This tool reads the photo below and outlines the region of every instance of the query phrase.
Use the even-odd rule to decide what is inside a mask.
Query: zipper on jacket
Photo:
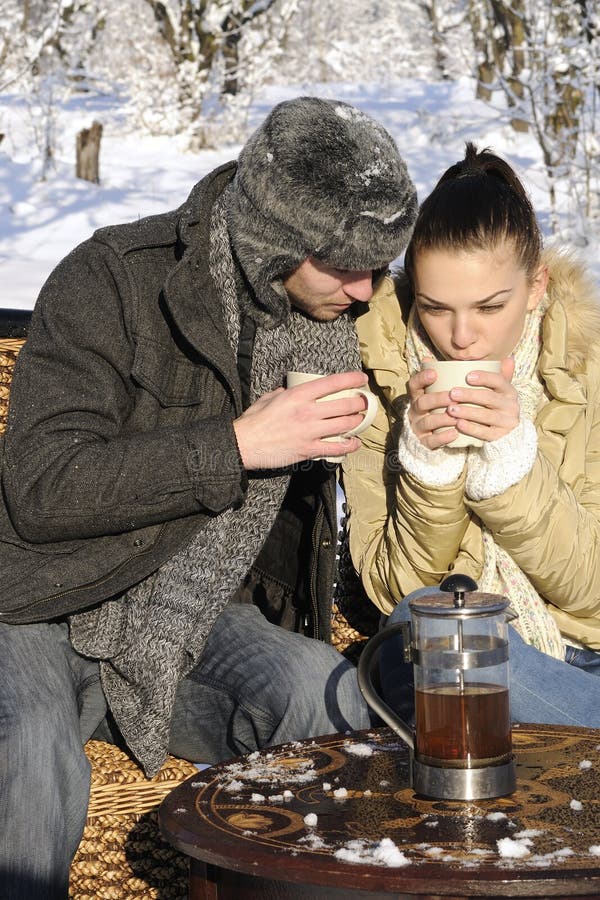
[[[319,547],[322,522],[324,517],[324,506],[322,502],[316,516],[312,534],[312,545],[313,553],[310,577],[310,590],[311,608],[313,619],[313,637],[318,640],[320,639],[320,631],[318,610],[317,585],[317,573],[319,557]]]

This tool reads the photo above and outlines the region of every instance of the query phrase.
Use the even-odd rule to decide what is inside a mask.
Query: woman
[[[468,574],[483,590],[506,594],[520,615],[510,636],[511,700],[514,720],[600,726],[600,681],[589,676],[600,669],[600,304],[582,269],[567,255],[541,250],[541,235],[532,206],[514,170],[503,160],[468,143],[464,159],[448,169],[421,208],[406,256],[406,275],[394,281],[387,277],[357,324],[365,367],[382,404],[376,421],[362,434],[363,448],[344,462],[344,483],[349,511],[350,549],[370,600],[394,620],[406,618],[408,594],[438,584],[451,572]],[[426,361],[431,358],[473,360],[469,384],[485,390],[424,391],[437,377]],[[448,448],[459,432],[481,439],[482,447]],[[501,360],[501,374],[477,372],[477,360]]]

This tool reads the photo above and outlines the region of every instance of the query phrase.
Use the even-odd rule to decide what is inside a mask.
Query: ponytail
[[[472,142],[468,142],[463,159],[450,167],[441,177],[433,190],[421,205],[413,233],[405,255],[405,267],[410,279],[414,282],[414,264],[417,253],[429,250],[491,250],[504,241],[511,242],[529,278],[533,278],[538,268],[542,246],[541,232],[530,200],[520,180],[510,165],[488,149],[478,150]]]

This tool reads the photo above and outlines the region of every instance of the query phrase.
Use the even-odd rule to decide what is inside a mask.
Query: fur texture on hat
[[[285,293],[279,281],[309,256],[329,265],[348,270],[382,269],[402,253],[408,242],[417,212],[416,190],[391,135],[378,123],[359,109],[342,102],[312,97],[303,97],[278,104],[245,144],[239,156],[237,172],[228,197],[227,219],[234,252],[261,304],[274,312]]]

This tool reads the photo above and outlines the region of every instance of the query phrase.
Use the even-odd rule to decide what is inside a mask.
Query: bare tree
[[[101,14],[94,0],[22,0],[3,0],[3,14],[0,20],[0,69],[5,77],[0,82],[0,93],[31,76],[35,77],[45,70],[44,60],[56,55],[62,59],[66,69],[72,65],[68,35],[73,28],[77,33],[78,54],[85,53],[85,31],[81,26],[81,13],[89,14],[97,21]]]
[[[548,181],[554,228],[558,228],[557,207],[557,184],[566,179],[570,182],[569,192],[584,171],[583,180],[591,186],[597,166],[597,154],[589,134],[596,134],[594,111],[597,103],[598,63],[597,19],[594,0],[469,0],[469,14],[477,56],[478,96],[490,102],[499,95],[505,99],[511,124],[518,130],[530,130],[540,147]]]
[[[0,92],[4,92],[21,80],[24,76],[34,73],[40,57],[46,48],[52,44],[61,25],[63,4],[62,0],[57,0],[44,10],[28,0],[21,4],[13,0],[7,0],[0,27],[0,58],[4,77],[0,84]]]
[[[477,58],[477,97],[490,102],[494,91],[500,87],[503,91],[509,107],[517,112],[511,119],[512,126],[518,131],[526,131],[528,127],[527,120],[518,114],[523,96],[522,78],[525,68],[526,25],[525,12],[525,4],[528,0],[482,0],[469,0],[469,15]]]
[[[449,38],[452,33],[461,30],[468,17],[468,10],[453,0],[421,0],[419,7],[426,15],[430,28],[430,39],[433,47],[435,67],[440,77],[445,79],[450,78],[451,60],[454,49],[449,42]]]
[[[178,75],[179,101],[182,109],[187,109],[190,121],[200,117],[203,100],[215,62],[220,55],[225,61],[221,90],[225,93],[236,94],[239,86],[238,80],[239,62],[238,47],[244,29],[268,11],[276,0],[179,0],[146,0],[153,12],[163,39],[168,47]]]
[[[0,53],[3,81],[0,85],[0,92],[17,89],[26,102],[33,141],[37,146],[41,163],[40,178],[45,179],[54,162],[59,134],[58,121],[58,110],[73,88],[74,61],[82,62],[90,45],[92,28],[102,16],[96,0],[3,0],[3,15],[0,20]]]

